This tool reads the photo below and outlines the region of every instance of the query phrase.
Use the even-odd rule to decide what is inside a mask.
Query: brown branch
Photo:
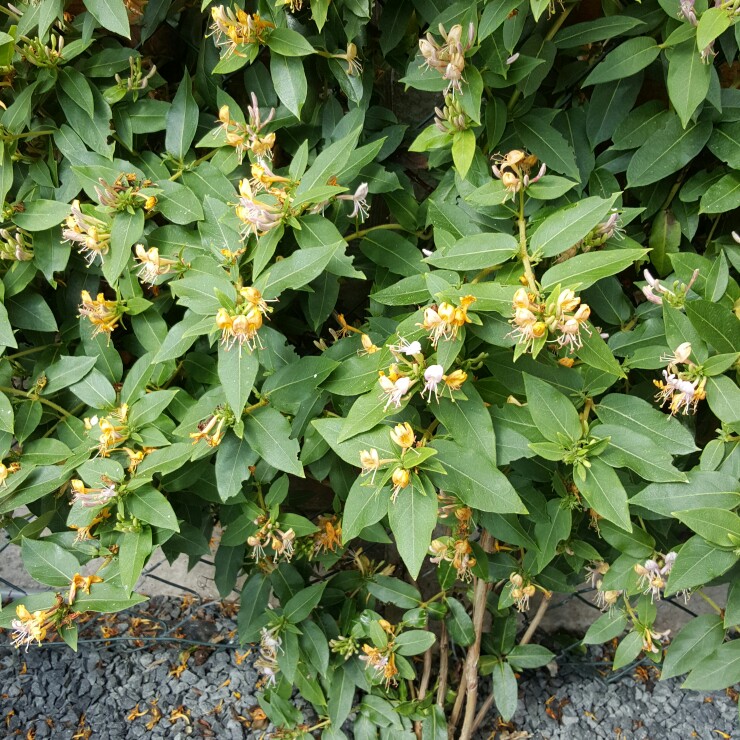
[[[442,708],[444,708],[445,699],[447,687],[449,658],[448,648],[449,646],[449,637],[445,622],[441,621],[441,629],[439,649],[440,656],[439,675],[439,682],[437,692],[436,704]]]

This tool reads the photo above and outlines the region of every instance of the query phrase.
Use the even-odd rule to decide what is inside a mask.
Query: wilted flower
[[[282,651],[282,640],[275,628],[271,629],[263,627],[260,634],[259,657],[255,660],[254,665],[266,680],[267,686],[275,686],[277,679],[277,675],[280,669],[278,665],[277,658],[278,651]]]
[[[19,463],[11,463],[8,465],[3,464],[5,463],[0,462],[0,487],[7,487],[7,480],[8,476],[14,473],[19,471],[21,467]]]
[[[79,503],[86,508],[90,508],[105,505],[118,496],[115,483],[111,481],[103,481],[107,484],[101,488],[89,488],[85,487],[83,481],[78,479],[71,479],[70,484],[72,491],[72,503]]]
[[[603,561],[596,561],[585,568],[587,575],[586,581],[592,588],[596,588],[600,578],[608,572],[610,565]]]
[[[318,530],[313,536],[314,541],[313,554],[316,555],[323,553],[333,552],[342,545],[342,529],[340,521],[336,515],[320,515],[318,522]]]
[[[102,583],[103,579],[96,575],[83,576],[77,572],[71,580],[68,598],[68,604],[73,605],[78,589],[80,589],[89,595],[90,591],[91,585],[97,583]]]
[[[450,391],[450,398],[454,401],[452,394],[453,391],[459,391],[467,379],[467,373],[460,369],[458,369],[449,374],[444,376],[444,381],[446,386]]]
[[[353,208],[349,215],[349,218],[359,218],[360,222],[364,222],[367,218],[369,214],[370,207],[367,201],[369,189],[368,183],[360,183],[354,194],[341,194],[335,197],[339,200],[345,200],[353,202]]]
[[[379,347],[376,346],[369,335],[362,333],[361,336],[361,341],[363,349],[358,351],[358,355],[369,355],[379,351]]]
[[[205,420],[199,423],[197,432],[188,434],[193,441],[194,445],[201,440],[205,440],[209,447],[217,447],[223,439],[226,430],[225,427],[228,420],[226,411],[219,406],[212,415]]]
[[[607,611],[611,612],[617,601],[622,594],[622,590],[602,590],[602,580],[600,579],[596,581],[596,590],[595,602],[598,608],[603,611]]]

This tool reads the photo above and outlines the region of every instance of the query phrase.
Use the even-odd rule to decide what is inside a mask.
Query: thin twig
[[[425,651],[423,658],[423,670],[418,691],[417,701],[420,702],[425,698],[429,684],[432,666],[432,650],[430,648]],[[414,725],[414,731],[418,738],[422,738],[422,725],[421,721],[416,721]]]
[[[449,635],[446,627],[446,623],[442,620],[439,647],[440,660],[439,669],[439,680],[437,692],[436,704],[442,708],[444,708],[447,686],[448,675],[449,655],[448,651],[449,645]]]
[[[475,585],[473,615],[473,621],[475,636],[474,643],[469,647],[463,672],[465,680],[466,703],[464,720],[460,735],[458,740],[471,740],[478,693],[478,668],[484,621],[486,610],[487,597],[492,584],[479,578]],[[485,529],[481,536],[480,545],[484,552],[489,552],[492,545],[492,537]],[[452,716],[453,729],[459,718]]]

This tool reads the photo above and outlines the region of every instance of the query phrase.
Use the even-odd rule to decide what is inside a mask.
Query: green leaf
[[[317,388],[340,364],[326,357],[305,357],[285,366],[267,378],[261,389],[261,395],[267,398],[272,406],[287,413],[297,413],[300,404],[314,395]]]
[[[418,655],[424,652],[434,644],[436,638],[433,632],[421,630],[408,630],[397,636],[394,641],[396,647],[396,651],[399,655],[408,656]]]
[[[436,417],[452,435],[456,443],[463,447],[476,450],[479,454],[495,464],[496,460],[496,441],[491,417],[482,399],[472,383],[466,383],[464,389],[467,400],[454,401],[443,397],[437,406],[432,408],[433,412]]]
[[[664,125],[647,138],[631,159],[627,169],[627,179],[630,187],[635,187],[652,184],[678,171],[699,154],[711,135],[712,125],[711,121],[703,121],[683,127],[677,114],[667,117]]]
[[[119,212],[114,216],[111,228],[110,245],[110,252],[103,257],[103,273],[109,283],[114,284],[124,270],[131,256],[131,247],[142,237],[145,221],[143,209],[137,209],[132,213],[128,211]]]
[[[508,722],[516,711],[518,700],[518,684],[514,673],[510,665],[506,662],[499,662],[494,667],[491,676],[493,687],[493,695],[497,710],[503,719]]]
[[[543,646],[537,645],[526,644],[515,646],[507,655],[507,660],[511,665],[517,669],[532,669],[541,667],[547,664],[555,658],[555,654]]]
[[[117,34],[126,38],[131,38],[127,11],[123,0],[85,0],[85,7],[98,22],[102,28]]]
[[[390,494],[390,488],[362,485],[366,481],[359,476],[351,487],[344,505],[342,528],[342,540],[344,544],[356,537],[367,527],[381,520],[386,514],[388,510]]]
[[[66,65],[60,72],[58,78],[59,83],[67,96],[73,100],[92,118],[94,118],[95,112],[95,105],[93,95],[89,84],[84,75],[74,68]]]
[[[62,355],[58,360],[46,368],[44,372],[47,382],[43,390],[43,395],[48,396],[65,388],[82,379],[93,367],[96,361],[95,357],[77,357]]]
[[[142,572],[144,565],[152,550],[152,530],[148,527],[142,527],[139,532],[125,532],[121,534],[118,541],[119,547],[118,563],[122,586],[128,597],[130,596]]]
[[[328,712],[332,727],[340,728],[348,717],[352,709],[353,702],[355,691],[355,684],[350,674],[350,672],[344,665],[340,664],[335,667],[328,693]]]
[[[216,456],[216,463],[215,467],[216,483],[219,497],[224,503],[240,493],[243,481],[250,477],[249,467],[256,464],[259,459],[258,453],[254,451],[244,438],[240,438],[233,434],[227,434],[219,446]]]
[[[301,626],[302,633],[299,637],[299,642],[303,652],[312,666],[323,676],[325,676],[328,668],[330,655],[328,643],[327,639],[320,627],[309,621],[305,621]]]
[[[320,275],[325,269],[339,248],[338,243],[326,246],[320,246],[308,249],[299,249],[288,257],[274,264],[255,281],[255,285],[267,299],[275,298],[286,289],[297,289],[305,286]]]
[[[700,336],[720,353],[731,353],[740,352],[740,325],[733,313],[722,305],[702,300],[687,302],[685,307],[686,315]]]
[[[466,236],[454,243],[451,247],[444,249],[442,254],[435,253],[424,260],[437,267],[459,271],[476,270],[501,264],[515,256],[518,251],[518,244],[512,235],[501,233],[488,233]]]
[[[540,161],[546,162],[549,169],[569,176],[580,182],[580,176],[574,153],[570,146],[560,132],[548,125],[535,113],[530,113],[519,119],[515,120],[514,124],[516,131],[519,135],[524,146],[538,157]]]
[[[113,387],[107,378],[98,370],[93,368],[83,379],[70,386],[70,389],[82,402],[95,409],[105,409],[113,407],[116,401],[116,393]]]
[[[615,610],[612,612],[607,612],[597,619],[588,629],[583,639],[584,644],[601,644],[609,641],[617,637],[623,632],[627,625],[627,617],[623,611]]]
[[[412,609],[418,607],[422,600],[420,593],[415,587],[397,578],[381,575],[376,575],[367,585],[368,592],[384,603],[390,603],[403,609]]]
[[[288,28],[279,28],[272,29],[268,38],[267,44],[271,51],[286,57],[300,57],[309,55],[315,53],[313,46],[298,32]]]
[[[218,376],[223,388],[227,401],[238,418],[246,405],[259,369],[259,363],[255,354],[244,348],[232,347],[229,351],[225,350],[223,344],[219,344],[218,353]]]
[[[148,599],[146,597],[135,594],[128,596],[122,588],[108,583],[96,583],[91,586],[90,594],[78,591],[74,604],[76,610],[83,612],[90,611],[105,613],[118,612],[132,607]]]
[[[615,653],[612,669],[614,671],[618,670],[631,663],[637,658],[642,651],[643,639],[641,634],[636,631],[632,631],[625,636],[619,644]]]
[[[701,585],[707,584],[727,571],[737,562],[739,556],[732,552],[720,549],[709,543],[697,534],[683,544],[674,563],[665,590],[666,596]]]
[[[377,384],[370,392],[361,396],[355,401],[343,423],[337,442],[344,442],[351,438],[376,426],[384,419],[397,413],[407,405],[410,395],[406,396],[398,409],[394,404],[388,404],[388,399],[386,393],[379,393],[379,388]]]
[[[605,424],[620,426],[650,437],[666,452],[676,455],[685,455],[697,451],[692,434],[674,417],[660,411],[646,401],[635,396],[613,393],[601,399],[595,408],[598,418]]]
[[[45,300],[37,293],[26,291],[11,297],[6,297],[4,304],[7,311],[10,322],[15,329],[26,329],[34,331],[53,332],[57,331],[57,324],[54,315]],[[7,284],[8,277],[6,273],[5,279]]]
[[[259,573],[255,573],[247,579],[242,589],[240,597],[240,606],[238,614],[238,628],[239,640],[241,644],[259,640],[261,626],[266,626],[266,621],[262,620],[268,605],[271,590],[270,579]]]
[[[725,175],[719,180],[710,186],[702,196],[700,202],[700,213],[721,213],[730,212],[740,207],[740,173],[734,171]]]
[[[470,129],[465,129],[467,130],[454,132],[451,151],[454,165],[460,176],[464,178],[468,172],[475,156],[476,148],[476,137],[474,132]]]
[[[584,86],[608,82],[631,76],[650,65],[660,54],[660,48],[652,37],[646,36],[640,36],[626,41],[610,52],[602,62],[597,65],[582,84]]]
[[[621,482],[613,469],[604,462],[598,457],[589,459],[590,466],[586,471],[586,479],[578,482],[578,487],[589,505],[600,515],[628,532],[632,532],[632,525],[630,520],[627,494]]]
[[[608,346],[599,333],[592,325],[589,325],[590,333],[584,330],[581,331],[582,346],[577,351],[577,355],[586,365],[618,377],[626,377],[619,362],[612,353]]]
[[[620,193],[616,193],[610,198],[604,199],[597,197],[591,197],[560,209],[542,221],[529,242],[529,249],[532,254],[544,257],[553,257],[567,250],[584,238],[598,225],[605,219]]]
[[[300,58],[283,56],[274,52],[270,57],[270,75],[279,99],[296,118],[300,119],[300,115],[307,93],[307,82],[303,64]]]
[[[12,435],[14,431],[14,415],[13,408],[8,398],[4,393],[0,393],[0,431],[5,432]]]
[[[621,14],[616,14],[592,20],[567,26],[558,31],[553,40],[558,48],[574,48],[620,36],[640,25],[646,25],[642,20]]]
[[[283,606],[283,617],[289,622],[293,624],[298,624],[307,618],[320,601],[327,584],[326,580],[303,589],[290,598],[287,603]]]
[[[644,257],[648,249],[615,249],[579,254],[563,263],[554,265],[547,270],[542,277],[542,287],[546,290],[560,284],[584,289],[592,285],[602,278],[617,274]]]
[[[695,111],[706,99],[710,83],[712,66],[703,62],[692,39],[676,46],[670,54],[670,58],[667,79],[667,86],[669,97],[681,121],[683,127],[685,128]]]
[[[654,218],[649,238],[650,254],[650,260],[658,272],[659,276],[665,276],[672,271],[671,255],[679,252],[681,240],[681,225],[670,210],[661,210]]]
[[[725,375],[719,375],[708,379],[706,387],[706,399],[713,413],[722,421],[729,424],[733,424],[740,421],[740,390],[735,382]]]
[[[432,446],[440,452],[437,458],[447,472],[446,476],[431,471],[430,476],[437,486],[456,495],[466,505],[476,510],[497,513],[527,513],[524,505],[507,478],[494,464],[491,456],[483,456],[476,448],[464,447],[451,441],[435,440]]]
[[[32,578],[46,585],[60,588],[67,587],[73,577],[80,569],[80,564],[74,556],[59,545],[49,541],[31,539],[24,537],[21,544],[21,552],[24,566]]]
[[[591,433],[598,438],[610,438],[609,444],[598,458],[616,469],[627,467],[645,479],[657,482],[686,481],[686,475],[673,466],[671,455],[665,451],[649,437],[627,427],[608,424],[602,424],[592,428]]]
[[[178,87],[166,117],[166,126],[165,145],[166,151],[178,160],[183,160],[195,137],[198,121],[199,109],[191,90],[191,78],[186,68],[182,80]]]
[[[581,438],[583,431],[580,419],[577,411],[569,399],[548,383],[533,376],[524,374],[524,382],[528,406],[534,422],[543,436],[553,442],[561,442],[564,438],[571,441],[575,441]]]
[[[719,691],[740,682],[740,641],[734,639],[733,641],[720,645],[715,651],[692,670],[682,687],[688,689],[697,689],[703,691]]]
[[[153,526],[174,531],[180,531],[176,515],[171,505],[165,496],[151,485],[144,485],[126,494],[125,503],[126,511],[141,521]]]
[[[545,175],[538,181],[529,185],[526,192],[529,197],[541,200],[551,200],[559,198],[567,192],[575,187],[577,183],[562,177],[551,175]]]
[[[728,10],[717,7],[711,7],[702,13],[697,26],[696,45],[695,51],[697,54],[705,49],[730,26],[732,22]]]
[[[724,547],[735,547],[740,539],[740,516],[733,512],[717,508],[695,508],[690,510],[680,511],[675,511],[673,515],[695,532],[709,542]]]
[[[436,497],[425,493],[416,487],[408,487],[400,492],[395,502],[391,502],[388,509],[389,523],[396,540],[397,549],[412,578],[416,579],[427,554],[433,530],[437,522],[437,502]]]
[[[394,232],[388,231],[375,231],[363,239],[360,244],[361,251],[376,264],[389,269],[395,274],[408,277],[428,270],[420,250],[407,239]]]
[[[732,509],[740,504],[740,484],[730,475],[719,472],[695,470],[687,473],[688,482],[684,483],[654,483],[644,488],[631,498],[631,503],[668,518],[673,512],[699,508],[719,508]]]
[[[34,199],[24,204],[24,210],[13,213],[12,220],[16,225],[31,232],[43,231],[59,224],[66,219],[70,212],[69,204],[45,199]]]
[[[269,407],[263,407],[255,410],[246,417],[244,431],[244,437],[250,446],[254,450],[270,465],[279,470],[293,474],[300,477],[305,477],[302,465],[298,462],[299,444],[297,440],[291,438],[291,429],[287,420],[277,411]]]
[[[446,620],[446,622],[451,639],[457,644],[463,647],[472,645],[475,640],[475,632],[472,620],[462,603],[453,597],[448,597],[445,602],[449,610]]]

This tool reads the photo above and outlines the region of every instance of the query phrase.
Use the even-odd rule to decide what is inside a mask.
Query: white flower
[[[407,394],[411,384],[411,378],[404,376],[399,377],[394,383],[391,379],[384,375],[380,375],[379,381],[384,393],[388,395],[387,401],[383,410],[387,410],[390,405],[394,404],[396,408],[400,408],[402,397]]]
[[[428,401],[431,402],[431,398],[433,393],[436,400],[439,401],[439,392],[438,387],[444,378],[444,367],[438,364],[428,366],[424,373],[425,384],[421,394],[422,398],[424,397],[424,393],[428,393]]]

